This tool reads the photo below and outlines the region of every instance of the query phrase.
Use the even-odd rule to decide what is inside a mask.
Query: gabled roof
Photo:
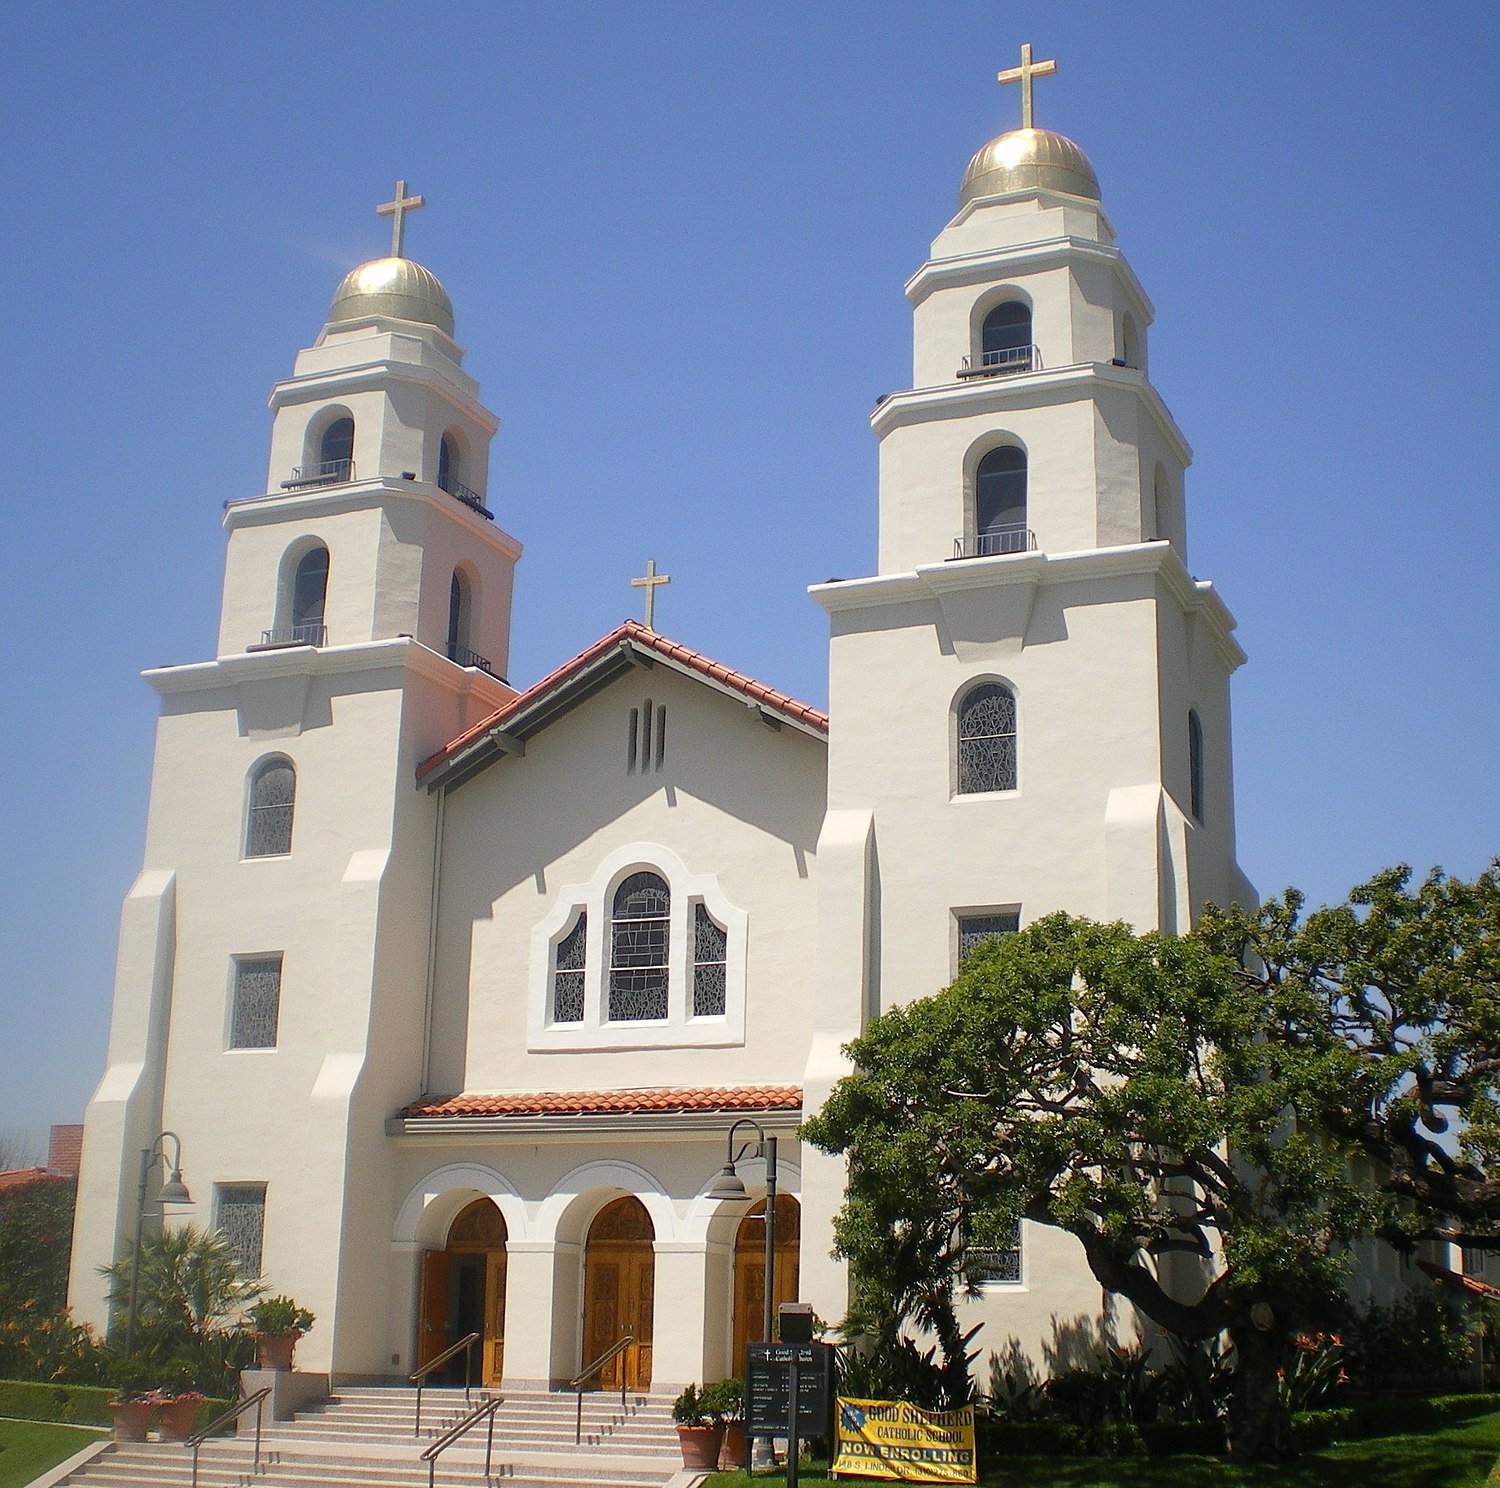
[[[661,635],[634,621],[627,621],[419,764],[416,777],[431,791],[458,786],[504,754],[523,754],[525,741],[633,667],[648,668],[659,664],[729,695],[757,711],[766,722],[776,728],[787,725],[820,739],[828,734],[828,715]]]

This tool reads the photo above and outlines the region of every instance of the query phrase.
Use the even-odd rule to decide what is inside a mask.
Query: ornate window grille
[[[242,1276],[252,1279],[261,1275],[266,1188],[263,1184],[221,1185],[216,1187],[215,1227],[234,1251]]]
[[[277,1040],[282,963],[279,957],[236,960],[231,1023],[230,1047],[234,1049],[275,1048]]]
[[[981,944],[990,939],[1004,934],[1015,933],[1019,928],[1019,911],[1010,911],[991,914],[963,916],[958,917],[958,959],[960,968],[971,953]]]
[[[694,956],[692,1013],[694,1017],[721,1016],[725,1013],[727,1001],[727,930],[715,921],[701,901],[694,904]]]
[[[586,954],[587,912],[581,909],[573,928],[557,945],[555,956],[552,1021],[556,1023],[581,1023],[584,1017]]]
[[[666,1019],[668,1015],[668,966],[670,927],[670,893],[664,880],[654,873],[640,872],[628,876],[615,892],[611,925],[611,952],[607,1016],[610,1022]]]
[[[998,683],[986,683],[973,688],[963,699],[959,707],[957,751],[957,793],[980,793],[1017,789],[1017,730],[1015,697],[1008,687]]]
[[[970,1248],[965,1253],[964,1268],[967,1279],[971,1285],[979,1286],[987,1284],[1020,1284],[1022,1277],[1021,1230],[1017,1223],[1011,1246],[1003,1248]]]
[[[252,778],[244,855],[248,857],[283,855],[290,851],[295,797],[295,770],[291,762],[283,758],[276,758],[263,763]]]

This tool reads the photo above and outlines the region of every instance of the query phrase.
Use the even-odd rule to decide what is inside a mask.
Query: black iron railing
[[[1037,546],[1034,533],[1023,525],[1008,525],[969,537],[955,537],[953,559],[1016,554],[1035,550]]]
[[[992,377],[1041,370],[1042,362],[1038,348],[1032,344],[1016,347],[983,352],[977,362],[970,356],[964,356],[956,375],[961,380]]]

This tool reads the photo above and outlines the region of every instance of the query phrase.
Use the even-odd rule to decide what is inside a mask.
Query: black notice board
[[[753,1344],[746,1345],[746,1435],[788,1435],[790,1431],[789,1388],[792,1361],[797,1361],[798,1436],[826,1435],[831,1418],[833,1397],[833,1346],[816,1342],[801,1345]]]

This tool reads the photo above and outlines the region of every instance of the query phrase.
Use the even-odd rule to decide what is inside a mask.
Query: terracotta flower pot
[[[718,1460],[719,1471],[732,1471],[741,1468],[744,1464],[747,1444],[744,1423],[739,1421],[725,1421],[723,1431],[723,1437]]]
[[[264,1370],[290,1370],[296,1342],[301,1335],[299,1330],[288,1334],[278,1335],[256,1332],[254,1336],[257,1347],[259,1367]]]
[[[110,1401],[109,1406],[113,1421],[113,1435],[116,1440],[129,1441],[145,1441],[155,1405],[149,1402],[127,1401]]]
[[[158,1429],[161,1439],[171,1441],[185,1441],[191,1436],[201,1400],[192,1398],[166,1400],[158,1408]]]
[[[714,1425],[691,1426],[677,1425],[677,1430],[684,1469],[692,1470],[713,1471],[717,1468],[721,1442],[722,1428]]]

